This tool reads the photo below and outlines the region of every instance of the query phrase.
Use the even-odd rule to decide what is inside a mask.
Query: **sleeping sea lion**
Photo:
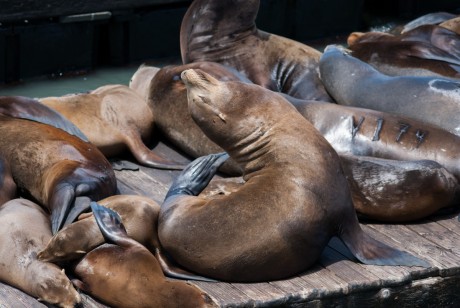
[[[105,244],[87,253],[84,257],[75,267],[74,271],[79,280],[72,281],[81,289],[112,307],[205,307],[217,307],[208,296],[196,287],[181,281],[168,281],[164,276],[157,260],[149,250],[128,236],[119,216],[113,211],[91,202],[91,207],[97,223],[106,241],[113,244]]]
[[[460,81],[438,77],[399,76],[390,77],[379,72],[368,64],[350,55],[341,47],[331,45],[326,48],[320,62],[320,71],[323,82],[328,91],[334,98],[338,104],[378,110],[400,115],[436,125],[453,134],[460,135],[460,123],[458,117],[460,110]],[[421,137],[422,141],[428,137],[420,131],[417,135]]]
[[[144,144],[143,140],[149,140],[153,131],[154,123],[154,116],[146,101],[135,91],[124,85],[105,85],[87,93],[76,94],[57,97],[40,98],[40,102],[58,112],[75,124],[106,157],[112,157],[118,155],[128,148],[140,164],[154,168],[167,169],[182,169],[184,165],[166,160],[153,152]]]
[[[443,27],[434,25],[424,25],[397,36],[379,32],[369,32],[363,33],[355,32],[349,35],[347,41],[352,55],[357,58],[371,65],[382,73],[392,76],[410,75],[415,76],[443,76],[453,78],[460,78],[460,35]]]
[[[14,199],[0,206],[0,240],[1,244],[0,257],[0,280],[42,301],[62,307],[72,308],[81,302],[81,298],[62,269],[54,264],[37,260],[37,252],[44,248],[51,235],[49,216],[40,206],[26,199]]]
[[[331,101],[330,97],[324,89],[318,74],[318,63],[321,53],[313,48],[298,42],[257,29],[255,22],[261,0],[195,0],[190,6],[182,21],[180,33],[180,43],[182,59],[184,64],[192,62],[203,61],[217,62],[234,68],[243,74],[254,83],[274,91],[285,93],[297,98],[326,101]]]
[[[48,209],[51,214],[52,230],[54,234],[66,224],[70,223],[82,212],[89,208],[89,199],[98,200],[116,193],[116,181],[114,173],[108,161],[94,145],[53,126],[33,121],[0,114],[0,156],[8,162],[11,169],[12,177],[19,188],[26,192],[40,204]],[[7,102],[13,110],[16,103],[20,106],[22,102],[13,97],[3,97],[0,101],[0,105]],[[49,108],[37,102],[35,108],[39,111],[41,105],[45,109]],[[67,124],[72,125],[68,120]]]
[[[0,156],[0,206],[10,200],[16,197],[17,193],[17,187],[12,177],[11,171],[8,162]]]
[[[160,206],[153,200],[144,196],[130,195],[114,195],[99,201],[97,203],[115,211],[123,220],[128,236],[135,240],[144,246],[155,255],[159,262],[165,275],[176,278],[210,281],[208,279],[195,275],[178,267],[164,254],[159,242],[157,232],[157,222]],[[62,264],[82,258],[86,253],[94,249],[104,243],[104,238],[92,213],[85,213],[79,216],[79,220],[65,227],[53,236],[43,250],[38,253],[38,260]]]
[[[161,207],[158,225],[160,242],[167,252],[182,266],[204,276],[227,281],[265,281],[290,277],[307,269],[315,263],[332,236],[339,236],[359,260],[367,264],[391,265],[429,266],[426,262],[407,253],[396,250],[372,238],[361,230],[353,206],[350,192],[336,152],[312,125],[300,115],[292,105],[280,95],[256,85],[251,85],[238,82],[221,82],[200,70],[189,69],[181,74],[187,88],[189,108],[192,117],[208,137],[219,145],[242,167],[245,183],[240,189],[230,195],[214,199],[204,199],[196,196],[206,185],[225,156],[215,154],[195,160],[174,181]]]

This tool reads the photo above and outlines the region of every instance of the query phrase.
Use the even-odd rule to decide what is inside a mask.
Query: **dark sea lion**
[[[315,263],[332,236],[339,236],[359,260],[367,264],[430,266],[425,262],[407,253],[396,250],[368,236],[360,227],[354,211],[349,189],[336,152],[314,127],[299,114],[293,106],[280,95],[256,85],[250,85],[237,82],[221,82],[200,70],[185,70],[181,76],[187,87],[189,107],[192,116],[208,137],[222,147],[243,168],[245,184],[237,191],[229,195],[215,199],[205,199],[196,196],[207,184],[221,162],[221,155],[213,155],[193,161],[173,183],[161,207],[158,225],[160,242],[167,252],[181,265],[204,276],[229,281],[263,281],[286,278],[304,271]]]
[[[415,19],[411,21],[404,25],[403,30],[402,28],[401,33],[404,33],[423,25],[436,25],[448,20],[456,17],[457,15],[447,12],[436,12],[432,13],[426,14]]]
[[[174,264],[165,256],[158,239],[157,230],[157,221],[160,208],[160,205],[153,200],[144,196],[130,195],[114,195],[99,201],[97,203],[115,211],[123,220],[128,236],[140,243],[153,253],[159,261],[163,271],[167,276],[182,279],[209,280],[185,271],[179,268]],[[82,258],[88,252],[94,249],[104,243],[104,238],[91,212],[80,215],[79,220],[65,227],[53,236],[43,250],[38,253],[38,260],[62,264]]]
[[[324,85],[337,102],[342,105],[353,106],[389,112],[412,118],[438,126],[453,134],[460,135],[460,124],[458,117],[460,110],[460,82],[450,79],[438,77],[388,76],[381,73],[368,64],[350,55],[341,47],[329,45],[320,60],[320,71]],[[422,140],[429,136],[422,135]]]
[[[367,156],[406,161],[429,160],[436,161],[444,167],[460,181],[460,136],[448,132],[434,125],[406,117],[395,115],[390,113],[361,108],[324,103],[302,101],[292,102],[297,110],[322,134],[339,154],[351,154],[359,156]],[[389,100],[388,96],[382,95],[381,97]]]
[[[321,53],[313,48],[290,39],[265,32],[257,29],[255,22],[261,0],[195,0],[190,6],[182,21],[180,36],[180,42],[182,58],[184,64],[192,62],[203,61],[218,62],[234,68],[243,74],[254,83],[274,91],[285,93],[294,97],[314,100],[331,101],[330,97],[324,89],[318,74],[318,63]]]
[[[353,203],[356,211],[367,218],[388,222],[405,222],[414,221],[428,216],[443,208],[457,204],[455,198],[460,189],[457,179],[438,163],[429,160],[411,161],[397,161],[371,157],[341,155],[340,157],[352,194]]]
[[[397,36],[379,32],[354,33],[350,34],[347,40],[352,55],[370,64],[381,72],[385,74],[393,76],[404,75],[427,76],[444,76],[454,78],[460,78],[460,35],[452,31],[442,27],[434,25],[425,25],[412,30]]]
[[[51,214],[52,230],[55,234],[62,226],[73,221],[81,212],[89,208],[89,199],[98,200],[116,193],[116,179],[110,164],[100,151],[93,145],[52,126],[29,120],[0,115],[0,155],[9,163],[12,176],[18,188],[28,193],[39,203],[47,208]]]
[[[154,121],[153,113],[146,101],[134,90],[124,85],[107,85],[98,88],[88,93],[84,93],[55,97],[41,98],[40,102],[58,112],[75,124],[106,157],[112,157],[118,155],[128,148],[139,163],[149,167],[165,169],[182,169],[183,165],[168,160],[159,156],[150,150],[143,142],[149,140],[153,131]]]
[[[0,156],[0,206],[10,200],[16,197],[17,193],[17,187],[12,177],[11,171],[8,162]]]
[[[168,281],[164,276],[158,262],[152,253],[139,243],[128,236],[118,215],[114,212],[93,202],[91,206],[98,225],[106,241],[114,244],[105,244],[89,252],[75,267],[75,273],[79,280],[73,282],[81,289],[112,307],[199,307],[212,307],[216,306],[207,295],[196,287],[181,281]]]
[[[1,245],[0,256],[0,280],[42,301],[62,307],[72,308],[81,301],[81,297],[65,274],[63,270],[54,264],[37,260],[37,252],[44,248],[51,235],[49,216],[40,206],[26,199],[14,199],[0,206],[0,241]]]

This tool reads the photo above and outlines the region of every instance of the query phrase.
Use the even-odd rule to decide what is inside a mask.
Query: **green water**
[[[9,84],[0,86],[0,96],[5,96],[16,95],[37,98],[55,96],[60,96],[68,94],[86,92],[108,84],[123,84],[128,85],[132,76],[138,68],[140,64],[135,64],[124,67],[115,67],[99,68],[81,75],[71,76],[56,76],[52,78],[45,76],[23,81],[13,85]],[[151,61],[147,64],[159,67],[170,64],[177,64],[181,61],[177,58],[168,58]]]

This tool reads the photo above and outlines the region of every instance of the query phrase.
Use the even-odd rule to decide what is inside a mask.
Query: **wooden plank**
[[[446,250],[439,246],[420,236],[416,233],[403,225],[397,225],[383,224],[375,225],[370,224],[366,226],[371,233],[371,230],[376,230],[380,233],[385,235],[392,239],[396,247],[412,253],[430,262],[433,267],[438,269],[440,275],[445,276],[458,275],[460,272],[460,257],[451,252]],[[434,268],[428,269],[422,269],[418,270],[414,268],[411,272],[412,275],[424,276],[435,273],[428,273]]]
[[[222,282],[216,283],[205,282],[195,281],[190,281],[190,283],[194,284],[205,292],[221,307],[241,307],[241,303],[249,303],[252,299],[231,284]]]
[[[3,283],[0,283],[0,307],[5,308],[19,308],[26,307],[41,308],[45,308],[46,306],[27,294],[22,292],[15,288]]]

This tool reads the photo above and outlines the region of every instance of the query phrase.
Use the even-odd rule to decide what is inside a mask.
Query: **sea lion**
[[[74,271],[79,280],[72,281],[82,290],[113,307],[216,307],[209,297],[196,287],[181,281],[169,281],[165,279],[158,262],[150,251],[127,235],[120,218],[116,213],[93,202],[91,206],[97,223],[106,241],[114,244],[105,244],[89,252],[75,267]]]
[[[243,168],[245,184],[237,191],[227,196],[208,200],[195,196],[206,186],[224,156],[215,154],[193,161],[174,181],[161,207],[158,225],[160,242],[167,252],[182,266],[204,276],[227,281],[265,281],[286,278],[304,271],[315,263],[332,236],[339,236],[359,260],[367,264],[429,266],[426,262],[407,253],[396,250],[372,238],[361,230],[353,206],[350,192],[336,152],[312,125],[300,115],[292,105],[280,95],[256,85],[251,85],[238,82],[221,82],[202,71],[189,69],[183,72],[181,76],[187,87],[189,110],[193,118],[208,137],[224,149]]]
[[[261,0],[195,0],[188,9],[182,21],[180,33],[180,45],[182,58],[184,65],[191,62],[204,61],[217,62],[234,68],[243,74],[254,83],[274,91],[285,93],[297,98],[326,101],[332,101],[330,97],[325,90],[318,75],[318,62],[321,54],[318,50],[298,42],[257,29],[255,22]]]
[[[70,223],[82,212],[89,208],[89,200],[98,200],[116,193],[116,182],[115,175],[108,161],[94,145],[53,126],[29,120],[0,115],[0,156],[8,162],[11,169],[11,174],[18,188],[26,192],[40,204],[48,209],[51,214],[52,230],[54,234],[66,224]],[[3,98],[3,101],[8,100],[14,108],[15,97]]]
[[[460,82],[450,79],[438,77],[396,76],[392,77],[382,74],[366,63],[350,55],[342,47],[330,45],[326,49],[320,61],[320,71],[324,85],[337,102],[342,105],[361,107],[393,113],[412,118],[438,126],[453,134],[460,135],[460,124],[458,120],[458,116],[460,109]],[[419,132],[419,136],[423,135],[421,140],[425,140],[427,136]]]
[[[14,199],[0,206],[0,240],[2,248],[0,252],[0,280],[42,301],[62,307],[72,308],[81,302],[81,298],[62,269],[54,264],[37,260],[37,254],[51,237],[49,215],[38,205],[26,199]]]
[[[418,160],[425,159],[437,161],[460,180],[460,138],[441,129],[423,122],[383,112],[366,109],[312,101],[301,100],[285,96],[306,119],[316,127],[331,144],[337,152],[365,156],[372,156],[396,160]],[[156,124],[165,136],[183,151],[195,158],[209,154],[221,152],[222,148],[210,140],[193,120],[188,109],[186,88],[179,78],[182,71],[192,68],[200,69],[222,81],[244,81],[221,65],[214,63],[203,62],[184,65],[163,67],[153,79],[151,84],[149,102],[158,116]],[[233,175],[241,175],[241,169],[234,163],[221,170]]]
[[[17,193],[17,187],[12,177],[11,171],[8,162],[0,156],[0,206],[10,200],[16,197]]]
[[[177,278],[209,281],[210,280],[193,274],[177,267],[164,253],[158,239],[157,230],[157,221],[160,208],[160,205],[153,200],[144,196],[130,195],[114,195],[97,202],[99,204],[115,211],[123,220],[128,236],[135,240],[152,252],[159,261],[163,271],[167,276]],[[79,216],[79,220],[65,227],[53,236],[43,250],[38,253],[38,260],[62,264],[82,258],[88,252],[94,249],[104,243],[104,238],[92,213],[85,213]]]
[[[367,32],[365,33],[355,32],[349,35],[347,42],[351,51],[351,55],[371,65],[382,73],[392,76],[406,75],[421,76],[443,76],[453,78],[460,78],[460,35],[452,31],[442,27],[434,25],[424,25],[397,36],[379,32]]]
[[[433,12],[435,13],[431,13],[423,15],[411,21],[404,25],[400,33],[404,33],[423,25],[436,25],[456,17],[457,15],[447,12]]]
[[[158,169],[182,169],[184,166],[161,157],[154,153],[144,144],[143,140],[149,140],[153,132],[154,116],[146,101],[134,90],[124,85],[105,85],[90,92],[56,97],[40,98],[40,102],[58,112],[75,124],[106,157],[113,157],[121,153],[128,148],[140,164]]]

